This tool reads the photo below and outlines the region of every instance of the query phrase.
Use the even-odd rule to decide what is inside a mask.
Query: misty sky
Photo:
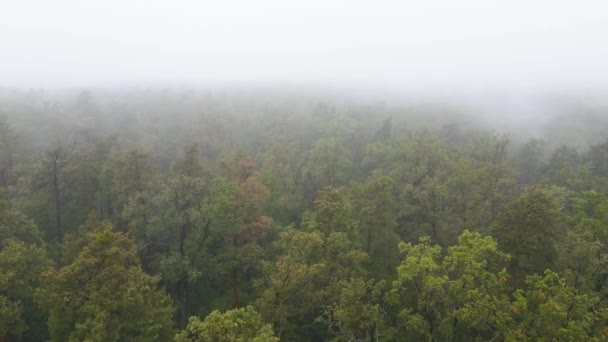
[[[0,0],[0,86],[88,86],[102,84],[137,84],[149,82],[181,82],[201,84],[209,82],[280,82],[421,87],[430,86],[513,86],[520,87],[553,86],[608,86],[608,3],[604,1],[573,0],[479,1],[448,0],[444,1],[291,1],[285,0],[225,1],[130,1]]]

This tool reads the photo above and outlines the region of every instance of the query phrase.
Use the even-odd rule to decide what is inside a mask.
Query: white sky
[[[217,1],[41,0],[0,0],[0,86],[76,86],[102,84],[126,84],[148,82],[264,82],[327,83],[421,87],[432,86],[608,86],[608,1],[510,0],[381,1],[281,0]]]

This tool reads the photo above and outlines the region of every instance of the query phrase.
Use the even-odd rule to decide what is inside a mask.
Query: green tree
[[[308,179],[313,191],[313,197],[317,191],[327,186],[338,186],[344,183],[352,164],[348,151],[344,145],[340,138],[333,137],[318,140],[311,149],[308,170]]]
[[[500,213],[493,228],[493,234],[499,243],[501,249],[512,256],[509,272],[516,284],[521,284],[526,275],[535,273],[540,274],[546,269],[554,267],[557,254],[557,245],[559,238],[562,216],[560,200],[556,193],[540,187],[530,187],[521,196],[506,207],[504,211]]]
[[[398,249],[399,237],[394,231],[397,224],[396,219],[396,207],[395,198],[393,194],[394,184],[393,180],[387,176],[371,175],[366,182],[354,185],[353,194],[353,199],[358,225],[361,246],[368,256],[369,264],[368,272],[375,278],[379,279],[392,273],[398,262]]]
[[[545,143],[542,139],[530,139],[520,149],[517,156],[519,165],[518,181],[524,184],[537,184],[540,178],[542,172]]]
[[[186,328],[175,336],[175,342],[279,342],[278,338],[274,336],[271,325],[263,322],[261,317],[252,306],[247,307],[230,310],[222,313],[216,310],[212,312],[203,320],[195,316],[191,317]]]
[[[373,279],[365,281],[362,277],[340,282],[340,296],[336,303],[328,307],[324,316],[331,331],[333,336],[332,341],[391,341],[398,335],[398,330],[390,325],[389,317],[386,311],[386,304],[383,299],[386,282],[382,281],[375,283]]]
[[[134,243],[125,233],[115,233],[106,228],[101,228],[87,234],[87,244],[72,263],[56,270],[49,271],[44,274],[44,285],[36,291],[37,302],[49,313],[49,332],[53,341],[125,341],[168,340],[172,333],[172,320],[173,310],[169,298],[161,290],[157,289],[158,278],[148,276],[142,271]]]
[[[586,157],[589,161],[591,165],[590,166],[591,172],[596,176],[608,178],[608,141],[604,142],[604,143],[591,146],[589,151]]]
[[[45,198],[47,199],[49,215],[52,219],[47,222],[48,226],[53,228],[53,231],[46,232],[49,237],[59,243],[63,242],[65,232],[64,221],[65,188],[66,180],[66,168],[69,164],[69,151],[59,143],[51,149],[46,151],[39,161],[38,170],[34,181],[35,191],[42,191],[46,192]]]
[[[219,257],[223,259],[225,268],[229,276],[232,287],[232,304],[234,308],[240,307],[240,280],[244,272],[253,268],[261,262],[261,252],[258,242],[267,235],[272,225],[272,218],[262,214],[263,205],[268,195],[268,189],[261,181],[256,163],[252,160],[243,159],[229,163],[222,163],[224,178],[218,179],[215,193],[222,208],[221,215],[216,221],[219,229],[227,242]]]
[[[173,173],[166,182],[157,196],[152,199],[147,199],[146,204],[154,209],[149,216],[150,224],[146,226],[139,232],[140,248],[150,268],[163,276],[163,283],[176,302],[178,308],[177,317],[177,323],[180,328],[185,327],[191,311],[189,305],[192,301],[190,295],[190,285],[200,277],[204,270],[210,276],[209,263],[207,249],[212,237],[212,224],[214,220],[214,212],[217,211],[210,202],[212,188],[210,182],[200,163],[196,145],[191,145],[185,149],[183,155],[174,166]]]
[[[16,336],[22,336],[25,331],[33,326],[42,324],[35,321],[35,309],[30,309],[34,290],[40,285],[40,274],[51,266],[50,264],[41,235],[37,228],[33,223],[11,207],[9,203],[3,199],[0,190],[0,337],[9,335]]]
[[[569,189],[578,191],[589,190],[593,188],[592,175],[587,165],[584,164],[581,156],[577,150],[566,146],[562,146],[554,151],[545,165],[543,169],[541,180],[541,184],[549,184],[561,186]]]
[[[590,191],[586,191],[578,195],[572,202],[572,212],[569,219],[569,223],[576,228],[578,228],[591,231],[594,237],[601,241],[604,245],[608,244],[608,199],[598,191],[592,190]]]
[[[503,267],[509,256],[499,251],[497,244],[491,237],[484,237],[466,230],[459,236],[459,244],[448,248],[447,254],[443,256],[441,247],[430,243],[429,237],[422,237],[419,244],[403,243],[399,246],[406,256],[397,269],[397,278],[393,283],[391,291],[387,295],[387,301],[397,308],[397,324],[405,330],[409,339],[438,340],[459,340],[469,335],[485,338],[492,338],[497,327],[504,325],[507,319],[503,313],[508,310],[509,302],[506,290],[507,273]]]
[[[319,231],[302,232],[290,229],[282,233],[277,244],[280,252],[276,260],[264,263],[264,274],[257,282],[259,293],[256,305],[265,320],[272,323],[275,330],[282,339],[315,340],[327,338],[329,330],[323,319],[325,312],[324,308],[330,306],[340,298],[341,282],[363,276],[362,264],[366,257],[364,253],[356,249],[345,233],[333,232],[326,237]]]
[[[262,173],[265,184],[269,186],[270,194],[270,212],[276,221],[285,225],[292,223],[300,224],[301,216],[309,205],[310,197],[307,196],[307,185],[305,181],[305,168],[307,159],[307,155],[305,154],[303,138],[299,141],[291,134],[283,131],[276,132],[276,134],[265,150],[265,155],[262,160],[263,169]]]
[[[137,241],[143,240],[155,209],[151,201],[160,190],[161,178],[154,166],[149,153],[138,149],[133,149],[114,155],[105,162],[99,177],[103,194],[102,217],[112,220],[119,231],[129,231]]]
[[[348,234],[351,239],[355,240],[358,236],[357,227],[357,221],[355,217],[352,201],[348,196],[344,188],[326,187],[319,192],[319,197],[315,200],[313,211],[308,212],[303,215],[302,229],[309,231],[320,230],[324,235],[328,235],[333,232],[340,232]]]
[[[506,159],[508,146],[510,141],[507,136],[481,132],[473,132],[470,135],[469,143],[464,146],[465,152],[473,159],[482,162],[501,163]]]
[[[561,273],[567,281],[569,286],[573,287],[580,291],[591,292],[596,291],[601,292],[603,288],[606,288],[605,281],[608,271],[608,258],[604,247],[601,242],[594,237],[591,231],[585,230],[579,228],[568,232],[563,240],[559,245],[559,254],[557,260],[557,264]]]
[[[566,220],[572,228],[566,234],[560,245],[558,264],[560,272],[567,280],[569,285],[580,291],[593,291],[603,296],[604,301],[608,301],[608,200],[597,191],[586,191],[573,198],[571,205],[571,214]]]
[[[606,324],[608,320],[608,308],[599,306],[598,297],[578,293],[577,290],[567,285],[565,279],[560,277],[557,273],[548,270],[542,275],[531,275],[526,278],[526,289],[520,289],[515,292],[511,310],[513,318],[512,322],[503,329],[505,340],[510,341],[536,341],[540,340],[555,341],[604,341],[608,336],[608,330]]]

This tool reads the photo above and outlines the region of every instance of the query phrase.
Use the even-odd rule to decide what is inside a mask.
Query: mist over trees
[[[0,89],[0,340],[11,341],[491,341],[608,341],[608,102],[594,96],[566,97],[534,95],[514,103],[480,97],[473,101],[415,95],[387,97],[361,96],[356,92],[287,88],[175,88],[148,88],[48,90]]]

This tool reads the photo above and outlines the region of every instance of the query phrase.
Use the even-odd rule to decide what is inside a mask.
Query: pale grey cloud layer
[[[504,86],[527,87],[565,86],[604,87],[608,84],[608,3],[604,1],[515,0],[505,1],[480,0],[444,1],[338,1],[324,0],[291,1],[283,0],[236,1],[138,1],[118,0],[90,1],[0,0],[0,86],[72,86],[102,84],[134,84],[150,82],[178,82],[199,84],[210,82],[282,82],[420,87],[435,86]]]

